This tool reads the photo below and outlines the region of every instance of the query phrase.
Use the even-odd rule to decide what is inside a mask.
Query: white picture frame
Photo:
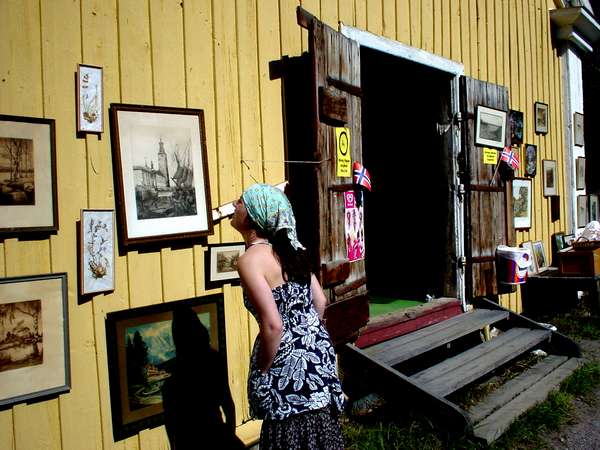
[[[114,209],[82,209],[80,216],[79,278],[79,292],[81,296],[106,292],[115,291],[115,246]]]
[[[531,215],[532,207],[531,203],[532,199],[532,180],[528,178],[515,178],[512,180],[513,202],[513,214],[514,228],[517,229],[523,230],[531,228]]]
[[[245,243],[241,242],[234,243],[214,244],[208,246],[205,255],[205,290],[218,288],[226,284],[239,284],[239,275],[237,271],[237,261],[246,249]]]
[[[505,147],[506,140],[507,118],[507,113],[508,112],[480,105],[476,107],[475,138],[475,145],[490,147],[501,149]]]
[[[77,93],[77,133],[101,133],[104,131],[103,80],[103,68],[96,66],[79,64],[77,71],[77,85],[76,89]]]
[[[558,180],[557,167],[557,161],[553,160],[542,160],[543,187],[543,194],[545,197],[554,196],[558,195],[558,191],[557,184]]]
[[[573,138],[575,146],[584,147],[584,115],[580,113],[575,112],[573,116]]]

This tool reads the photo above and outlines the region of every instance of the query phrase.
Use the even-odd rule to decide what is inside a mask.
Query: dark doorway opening
[[[362,125],[363,163],[370,172],[373,188],[365,203],[366,269],[369,291],[373,299],[399,299],[424,301],[427,295],[438,297],[452,295],[446,291],[448,274],[454,270],[449,266],[448,250],[452,243],[448,243],[448,227],[454,226],[449,204],[451,183],[449,134],[439,135],[436,124],[450,121],[451,74],[368,48],[361,47]]]

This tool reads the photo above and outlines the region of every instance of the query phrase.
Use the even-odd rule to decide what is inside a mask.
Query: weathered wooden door
[[[512,186],[510,181],[504,181],[500,171],[494,175],[496,166],[483,163],[483,148],[475,145],[475,119],[477,105],[481,105],[501,110],[508,111],[508,89],[505,87],[461,76],[460,97],[461,111],[463,119],[462,136],[462,182],[465,188],[465,217],[466,295],[468,299],[484,296],[492,296],[506,292],[506,287],[497,284],[495,257],[496,247],[501,244],[514,245],[513,208]]]
[[[344,192],[353,190],[352,177],[338,177],[336,171],[336,127],[347,127],[350,131],[351,161],[362,161],[361,130],[360,48],[357,43],[347,38],[299,8],[298,23],[309,30],[309,54],[298,58],[284,59],[281,68],[284,84],[287,156],[289,160],[302,161],[288,164],[289,195],[297,215],[298,231],[313,256],[313,263],[331,303],[327,313],[327,325],[334,341],[342,342],[358,334],[358,329],[368,321],[368,301],[366,297],[366,281],[364,260],[349,262],[347,258],[345,235],[345,211]]]

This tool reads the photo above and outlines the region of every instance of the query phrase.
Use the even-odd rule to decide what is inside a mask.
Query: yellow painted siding
[[[276,183],[284,179],[281,82],[270,80],[268,63],[285,55],[296,56],[307,49],[307,34],[296,25],[295,9],[298,3],[333,27],[340,21],[464,63],[466,75],[508,86],[511,107],[525,114],[525,142],[538,145],[540,171],[542,158],[558,160],[561,219],[550,223],[550,202],[542,196],[541,176],[534,178],[534,216],[532,230],[517,233],[517,242],[542,239],[549,255],[551,233],[565,229],[566,200],[563,155],[562,82],[560,64],[551,42],[548,10],[554,6],[551,0],[378,0],[150,0],[143,2],[135,0],[8,0],[0,1],[0,113],[56,118],[60,232],[47,240],[8,239],[0,243],[0,276],[28,275],[66,271],[69,276],[69,303],[71,347],[72,391],[56,399],[31,405],[19,405],[0,413],[0,448],[13,450],[44,449],[157,449],[169,447],[162,426],[115,444],[112,433],[104,322],[107,312],[180,299],[204,294],[204,246],[181,248],[116,256],[116,290],[82,305],[77,304],[75,227],[81,208],[114,208],[114,192],[108,118],[103,136],[75,137],[74,73],[78,63],[98,65],[104,68],[105,114],[111,102],[188,107],[204,109],[211,195],[214,206],[229,201],[255,180]],[[249,440],[256,436],[256,424],[243,424],[248,418],[245,383],[250,349],[257,327],[243,307],[240,287],[224,287],[230,385],[236,405],[240,434]],[[545,137],[534,134],[533,107],[535,100],[550,104],[550,131]],[[226,221],[216,226],[209,243],[239,241],[239,237]],[[521,311],[520,292],[502,297],[502,303],[514,310]]]

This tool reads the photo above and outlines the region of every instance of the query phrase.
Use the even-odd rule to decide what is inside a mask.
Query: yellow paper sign
[[[337,177],[351,177],[351,163],[350,128],[340,127],[335,128],[336,136],[337,158]]]
[[[489,164],[493,165],[497,164],[498,158],[498,150],[485,147],[483,149],[483,160],[484,164]]]

